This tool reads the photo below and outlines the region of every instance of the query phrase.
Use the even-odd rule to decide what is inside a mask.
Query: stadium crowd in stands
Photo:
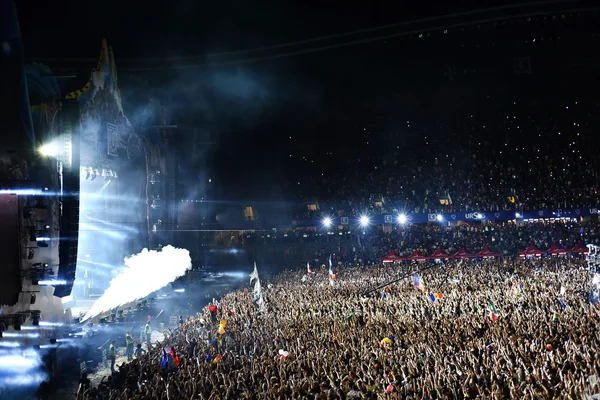
[[[337,234],[331,235],[321,228],[314,230],[301,229],[272,232],[247,232],[234,236],[231,241],[223,244],[235,246],[256,246],[273,244],[290,245],[295,243],[299,245],[353,242],[352,251],[342,251],[341,246],[335,251],[337,261],[356,263],[356,254],[366,261],[376,262],[392,250],[401,256],[408,256],[416,250],[427,256],[439,249],[450,255],[464,247],[469,253],[476,253],[487,246],[506,256],[514,256],[531,244],[544,251],[554,244],[568,250],[577,244],[600,243],[600,227],[596,216],[583,221],[529,222],[516,224],[511,222],[490,222],[485,224],[475,223],[452,226],[437,223],[396,225],[390,232],[385,232],[375,227],[364,229],[356,229],[361,240],[359,245],[355,237],[343,230],[342,235]],[[324,246],[309,259],[315,262],[323,262],[329,253]]]
[[[600,390],[592,377],[600,374],[600,361],[595,355],[600,349],[599,312],[587,299],[593,277],[581,260],[570,258],[530,260],[463,261],[450,263],[421,272],[419,290],[410,274],[415,268],[409,265],[379,266],[339,269],[333,285],[329,284],[327,274],[318,273],[303,279],[306,270],[285,273],[263,283],[267,308],[258,314],[250,290],[244,289],[225,295],[217,304],[214,314],[207,307],[203,313],[188,319],[146,354],[123,366],[106,382],[79,393],[80,399],[192,399],[461,399],[578,399]],[[177,349],[179,365],[161,366],[162,349],[173,346]],[[365,290],[382,285],[386,288],[365,294]],[[394,284],[384,284],[401,276],[408,276]],[[220,319],[227,322],[219,335]]]

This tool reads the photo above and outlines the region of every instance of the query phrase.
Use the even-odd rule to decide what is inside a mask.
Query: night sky
[[[346,168],[345,161],[375,153],[385,157],[388,133],[400,131],[404,142],[409,143],[427,134],[451,135],[456,110],[461,107],[478,107],[485,96],[540,96],[599,83],[597,76],[572,70],[581,59],[590,70],[598,63],[598,11],[572,12],[557,21],[545,18],[542,13],[561,7],[565,10],[595,6],[593,2],[580,1],[505,9],[489,8],[511,3],[495,1],[423,2],[417,9],[414,2],[406,2],[264,1],[250,7],[247,2],[213,2],[177,1],[152,3],[135,1],[101,2],[62,1],[45,3],[29,0],[17,2],[27,60],[46,63],[58,73],[75,72],[85,79],[98,56],[101,38],[107,38],[114,50],[128,118],[135,124],[145,124],[148,97],[159,98],[168,110],[170,122],[195,126],[215,145],[204,148],[187,167],[191,175],[202,169],[202,180],[211,175],[222,197],[279,198],[288,196],[286,185],[295,179],[295,168],[309,169],[315,159],[321,168]],[[488,12],[431,20],[370,32],[254,52],[250,49],[401,22],[487,8]],[[536,72],[522,77],[514,74],[513,59],[529,56]],[[341,44],[395,33],[396,37],[347,46]],[[541,15],[529,21],[519,14],[535,12]],[[191,145],[183,139],[180,150],[184,154]],[[367,129],[372,134],[367,148],[364,135]],[[317,53],[308,50],[324,46],[333,46]],[[406,129],[406,122],[413,120],[412,129]],[[226,52],[238,52],[216,56],[208,55]]]

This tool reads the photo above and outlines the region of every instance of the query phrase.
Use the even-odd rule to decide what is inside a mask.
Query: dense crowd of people
[[[333,232],[322,229],[299,229],[279,230],[275,232],[253,232],[235,233],[221,244],[235,247],[242,246],[253,246],[276,245],[286,246],[295,245],[307,247],[311,243],[318,247],[307,259],[318,263],[323,262],[333,252],[337,261],[356,264],[358,259],[375,262],[393,250],[400,256],[409,256],[415,249],[428,256],[439,249],[451,255],[463,247],[470,253],[476,253],[487,246],[506,256],[512,256],[532,245],[542,250],[546,250],[555,244],[565,249],[570,249],[579,244],[600,244],[600,226],[597,218],[593,217],[583,221],[529,222],[516,224],[512,222],[497,222],[464,224],[452,226],[437,223],[396,225],[391,231],[384,231],[375,227],[346,230],[338,232],[336,228]],[[337,245],[333,251],[327,244],[348,244],[345,246]],[[360,239],[360,245],[356,238],[357,234]]]
[[[389,233],[373,232],[369,237],[369,244],[374,250],[377,257],[382,257],[393,250],[400,256],[409,256],[413,251],[418,250],[423,254],[428,255],[439,249],[449,254],[453,254],[462,248],[473,254],[488,246],[504,255],[512,256],[532,245],[542,250],[548,250],[554,243],[564,249],[571,249],[577,244],[600,243],[600,227],[597,220],[592,220],[581,223],[577,222],[533,223],[516,224],[512,223],[477,225],[468,225],[449,227],[438,224],[428,224],[412,225],[407,229],[398,229]]]
[[[600,361],[595,355],[600,349],[599,310],[587,301],[593,278],[583,261],[570,258],[528,260],[463,261],[431,266],[414,277],[415,265],[374,266],[336,269],[332,285],[327,273],[308,274],[305,268],[295,272],[288,271],[272,279],[262,278],[266,308],[258,313],[249,288],[234,291],[166,333],[165,341],[152,346],[148,353],[123,366],[105,383],[79,392],[81,399],[278,399],[559,399],[581,399],[585,394],[600,391],[593,378],[600,373]],[[167,349],[176,348],[176,362],[161,363]]]

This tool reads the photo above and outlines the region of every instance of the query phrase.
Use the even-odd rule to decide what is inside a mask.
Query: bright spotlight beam
[[[400,214],[398,217],[398,222],[401,224],[405,224],[407,221],[407,216],[403,214]]]
[[[58,146],[55,144],[51,143],[41,146],[38,150],[41,155],[50,157],[54,157],[58,156],[59,152]]]
[[[368,216],[361,216],[359,220],[360,226],[362,227],[366,227],[370,224],[370,220]]]
[[[332,221],[331,218],[327,217],[325,217],[322,222],[324,227],[328,228],[332,225]]]

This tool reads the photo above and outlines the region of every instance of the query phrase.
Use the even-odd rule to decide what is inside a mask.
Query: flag
[[[512,293],[516,296],[523,293],[523,288],[522,284],[518,284],[516,283],[512,285],[511,289]]]
[[[566,304],[563,300],[559,298],[558,301],[559,304],[563,310],[566,309]]]
[[[334,276],[334,275],[332,267],[332,259],[330,254],[328,261],[329,265],[329,281],[331,286],[335,285],[334,284],[334,280],[333,282]]]
[[[563,296],[565,293],[566,292],[566,288],[565,287],[561,285],[560,291],[560,295]]]
[[[255,261],[253,271],[250,275],[250,282],[254,285],[253,294],[254,299],[253,299],[255,303],[259,308],[258,312],[262,312],[264,309],[264,301],[262,293],[262,289],[258,275],[257,267]]]
[[[498,314],[496,314],[496,313],[492,311],[489,315],[492,321],[494,322],[498,320]]]
[[[553,318],[554,319],[552,319],[554,323],[558,323],[559,321],[559,317],[557,313],[554,313]]]
[[[499,314],[496,307],[494,302],[490,299],[489,298],[489,303],[492,313],[496,314],[497,315]]]
[[[307,261],[307,272],[310,276],[310,274],[314,274],[315,273],[311,270],[310,265],[310,261]]]
[[[386,299],[387,296],[386,293],[385,289],[382,289],[381,295],[382,293],[382,299]]]
[[[435,302],[436,298],[434,294],[429,294],[429,298],[433,304]]]
[[[255,283],[258,279],[258,274],[256,262],[254,262],[254,269],[252,273],[250,275],[250,283],[251,285]]]
[[[434,298],[438,300],[441,299],[442,299],[442,293],[440,292],[435,293],[433,294]]]
[[[425,287],[423,283],[419,277],[417,273],[415,273],[414,276],[414,285],[415,287],[423,292],[425,289]]]

